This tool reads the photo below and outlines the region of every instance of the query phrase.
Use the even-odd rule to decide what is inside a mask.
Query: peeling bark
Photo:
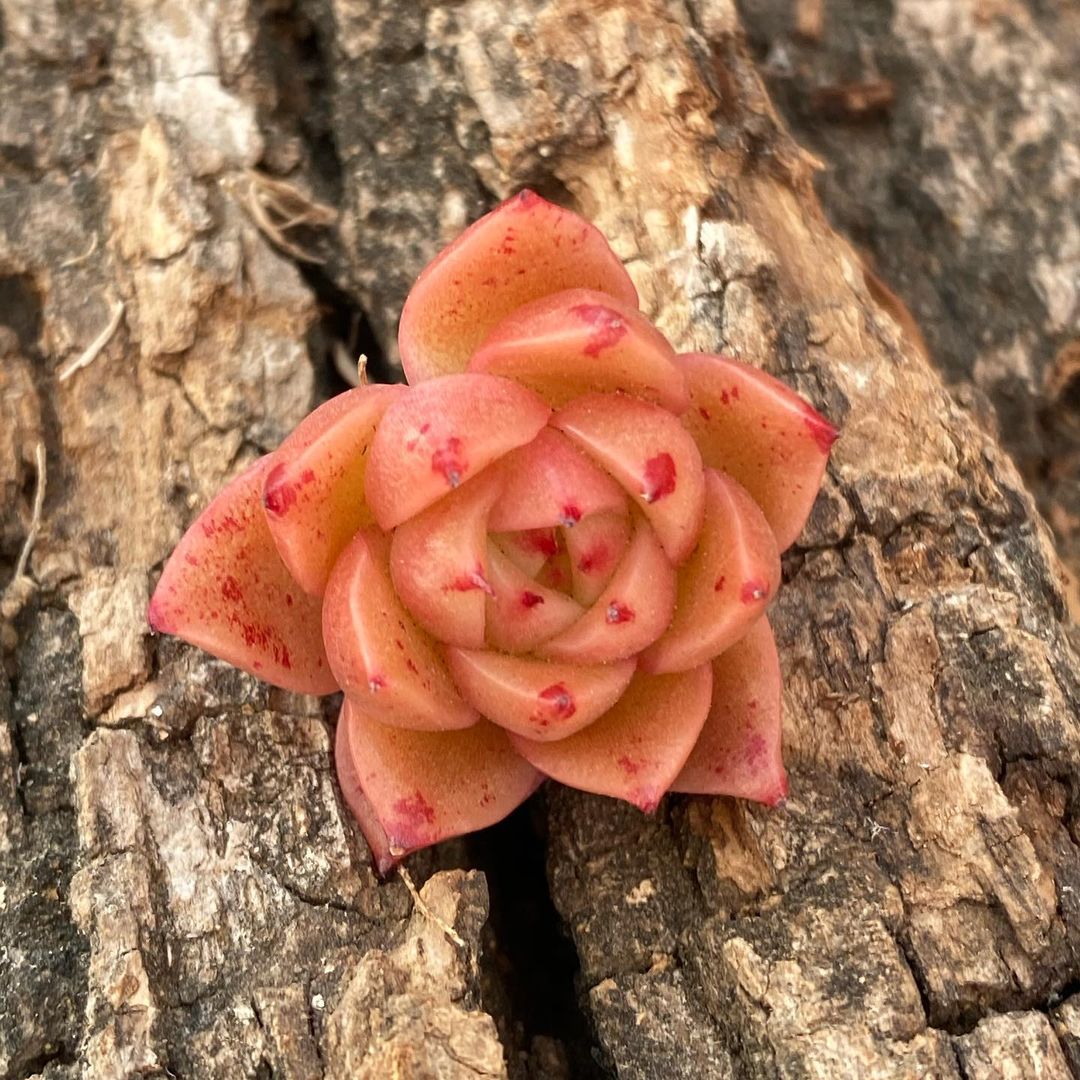
[[[501,1076],[981,1076],[1006,1062],[1016,1076],[1079,1076],[1080,840],[1077,823],[1080,680],[1055,553],[1015,465],[943,384],[850,245],[828,225],[813,192],[814,159],[793,140],[767,97],[730,0],[524,0],[404,6],[370,0],[117,4],[103,10],[3,0],[0,63],[0,323],[0,559],[14,570],[31,524],[38,442],[46,448],[45,512],[24,579],[4,593],[3,642],[11,690],[0,680],[0,971],[11,990],[0,1002],[0,1076]],[[681,349],[728,349],[781,375],[843,426],[823,493],[799,545],[789,553],[774,619],[784,670],[789,803],[773,812],[726,800],[669,798],[654,818],[607,800],[554,789],[544,799],[549,892],[575,951],[573,992],[520,942],[545,916],[488,911],[483,877],[459,871],[431,876],[416,909],[401,881],[378,884],[333,787],[327,719],[320,704],[271,690],[177,643],[150,639],[142,610],[160,562],[212,490],[285,434],[333,382],[323,346],[369,347],[376,367],[392,369],[395,318],[414,274],[469,218],[524,183],[576,207],[605,231],[639,287],[646,311]],[[340,212],[338,227],[277,231],[258,211],[260,173]],[[1048,310],[1017,299],[1032,355],[1050,357],[1061,342],[1043,324]],[[483,839],[412,860],[413,875],[482,861]],[[571,1000],[540,1021],[514,985],[536,978]],[[523,856],[508,843],[487,856],[497,902]],[[804,38],[820,22],[803,9]]]

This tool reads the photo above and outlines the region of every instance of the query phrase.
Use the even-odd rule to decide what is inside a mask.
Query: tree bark
[[[404,5],[377,0],[130,0],[92,9],[51,0],[1,0],[0,315],[0,554],[14,573],[29,541],[27,570],[3,594],[3,643],[9,683],[0,685],[0,1077],[224,1076],[1020,1077],[1080,1075],[1079,673],[1055,551],[1017,469],[992,436],[954,399],[854,248],[828,225],[813,189],[817,161],[794,140],[765,93],[731,0],[523,0]],[[654,818],[604,799],[554,789],[500,831],[409,860],[413,877],[428,878],[419,905],[402,880],[378,883],[337,796],[330,765],[332,707],[268,689],[183,645],[149,637],[143,609],[158,567],[194,513],[225,478],[277,442],[336,381],[329,355],[365,347],[375,372],[394,372],[394,322],[414,274],[473,216],[526,183],[592,217],[627,264],[648,313],[680,349],[728,349],[782,376],[844,427],[809,528],[785,560],[785,586],[772,613],[783,660],[790,800],[774,812],[727,800],[669,798]],[[1059,347],[1029,289],[1012,310],[1029,317],[1032,355],[1050,358]],[[971,304],[984,249],[973,242],[956,255]],[[1048,180],[1022,197],[1054,208],[1066,202]],[[942,105],[970,124],[972,106],[960,95]]]

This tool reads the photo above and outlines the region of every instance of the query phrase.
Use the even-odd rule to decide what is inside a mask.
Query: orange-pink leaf
[[[583,663],[600,663],[616,661],[635,655],[658,638],[671,621],[676,595],[676,575],[652,529],[644,520],[639,519],[625,555],[597,601],[570,627],[538,648],[539,655],[554,659]]]
[[[510,737],[516,750],[544,774],[579,789],[624,799],[648,812],[654,810],[692,751],[710,708],[713,669],[707,664],[687,672],[655,676],[636,673],[622,697],[610,711],[579,732],[558,741],[538,742],[512,733]]]
[[[775,532],[780,551],[794,543],[808,517],[821,484],[831,447],[838,434],[835,428],[798,394],[763,371],[723,355],[687,354],[675,358],[687,378],[692,404],[682,419],[699,446],[706,465],[728,472],[751,493]]]
[[[426,267],[410,292],[402,314],[398,338],[403,367],[411,385],[439,375],[463,372],[469,359],[488,332],[514,310],[539,297],[572,288],[596,289],[636,308],[638,296],[630,279],[600,231],[579,216],[552,204],[530,191],[521,192],[472,225]]]
[[[466,727],[477,721],[478,715],[459,695],[432,640],[418,627],[395,593],[388,569],[389,540],[372,527],[361,530],[341,556],[331,576],[324,599],[323,634],[331,670],[349,698],[380,722],[420,730],[446,730]]]
[[[492,589],[486,603],[486,641],[491,647],[512,653],[527,652],[572,624],[581,616],[583,609],[573,598],[530,577],[509,559],[496,545],[491,544],[488,553],[489,576]]]
[[[553,415],[551,425],[567,434],[620,482],[652,524],[670,560],[677,565],[686,559],[696,542],[704,510],[704,482],[701,455],[687,431],[673,414],[649,402],[619,394],[594,394],[577,399]]]
[[[587,289],[575,289],[543,297],[513,311],[493,329],[469,362],[468,370],[507,376],[533,389],[556,408],[585,393],[620,391],[658,403],[667,409],[682,413],[690,402],[682,372],[673,364],[674,350],[652,324],[637,311],[636,305]]]
[[[711,708],[698,742],[671,789],[691,793],[737,796],[775,805],[787,795],[787,779],[781,752],[781,674],[774,638],[766,618],[761,618],[738,643],[717,658],[712,665],[714,681]]]
[[[545,427],[529,444],[514,451],[504,459],[505,483],[503,491],[491,514],[490,527],[498,532],[528,530],[557,526],[571,529],[586,516],[599,512],[624,509],[627,497],[619,484],[560,432]]]
[[[361,826],[366,832],[383,870],[414,850],[491,825],[506,816],[534,791],[543,778],[516,753],[503,729],[484,720],[461,731],[417,732],[381,724],[346,699],[338,722],[347,729],[338,742],[338,771],[343,790],[351,792],[350,806],[358,805],[354,795],[358,790],[380,829],[365,828],[364,805],[359,805]]]
[[[186,532],[167,563],[149,606],[148,618],[154,630],[175,635],[275,685],[298,692],[324,694],[337,688],[323,649],[320,600],[306,595],[291,577],[275,547],[261,503],[265,475],[272,462],[264,456],[222,490]]]
[[[675,615],[665,633],[641,655],[642,669],[652,672],[687,670],[709,660],[739,640],[754,622],[760,619],[780,584],[781,568],[775,537],[767,521],[750,495],[732,477],[711,469],[706,471],[706,512],[699,542],[689,561],[680,569]]]
[[[304,419],[272,456],[263,491],[263,502],[274,543],[292,575],[306,592],[321,597],[336,559],[358,529],[374,520],[366,504],[364,482],[368,452],[377,426],[388,406],[407,392],[404,386],[373,384],[348,391],[328,401]]]
[[[547,405],[532,392],[508,380],[494,376],[463,374],[437,379],[412,388],[386,411],[373,441],[366,477],[367,501],[380,527],[386,532],[426,508],[508,452],[531,441],[544,426],[550,413]]]
[[[393,533],[390,563],[392,579],[400,597],[421,626],[444,643],[479,648],[484,642],[486,598],[494,593],[488,567],[487,518],[502,485],[501,471],[491,468],[399,526]]]
[[[626,689],[634,672],[635,662],[631,659],[608,665],[582,665],[503,655],[490,651],[447,649],[447,662],[462,693],[479,712],[505,729],[528,738],[540,740],[562,739],[587,726],[612,707]]]

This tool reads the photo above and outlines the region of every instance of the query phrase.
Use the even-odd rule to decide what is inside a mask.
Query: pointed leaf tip
[[[175,635],[272,684],[301,693],[326,694],[337,689],[322,643],[320,601],[305,594],[288,572],[275,547],[262,506],[263,483],[273,460],[265,456],[221,490],[186,532],[167,563],[149,605],[148,618],[154,630]]]

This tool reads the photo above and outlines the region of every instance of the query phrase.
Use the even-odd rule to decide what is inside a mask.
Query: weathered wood
[[[728,0],[520,0],[408,5],[375,2],[119,4],[104,13],[4,0],[0,127],[0,294],[5,302],[0,401],[0,481],[7,504],[0,551],[13,568],[30,523],[37,441],[47,448],[46,510],[25,583],[6,595],[4,628],[14,694],[3,696],[0,969],[15,992],[0,999],[0,1076],[222,1075],[499,1075],[501,1042],[515,1075],[584,1074],[591,1042],[603,1067],[622,1076],[978,1076],[1007,1060],[1020,1076],[1064,1076],[1076,1063],[1080,955],[1080,861],[1076,820],[1080,685],[1054,553],[1014,465],[961,406],[875,294],[854,251],[826,222],[813,193],[814,160],[793,141],[767,98]],[[413,910],[402,883],[376,884],[335,797],[322,710],[146,633],[142,612],[155,569],[195,510],[226,475],[282,437],[319,391],[304,341],[322,302],[361,309],[392,364],[392,330],[411,277],[472,215],[526,183],[592,216],[627,263],[649,313],[680,347],[729,348],[783,376],[843,425],[824,492],[802,542],[789,554],[774,620],[783,655],[791,797],[781,812],[721,800],[669,799],[654,819],[606,800],[556,790],[547,796],[549,890],[576,948],[582,1034],[532,1028],[507,990],[542,973],[475,966],[486,902],[479,878],[451,874],[427,884],[434,919]],[[257,167],[340,209],[338,231],[276,234],[249,171]],[[57,375],[102,337],[121,302],[123,315],[87,366],[61,383]],[[327,260],[306,280],[297,272],[297,248]],[[515,950],[486,931],[489,959]],[[439,921],[451,923],[467,947],[453,947]]]

